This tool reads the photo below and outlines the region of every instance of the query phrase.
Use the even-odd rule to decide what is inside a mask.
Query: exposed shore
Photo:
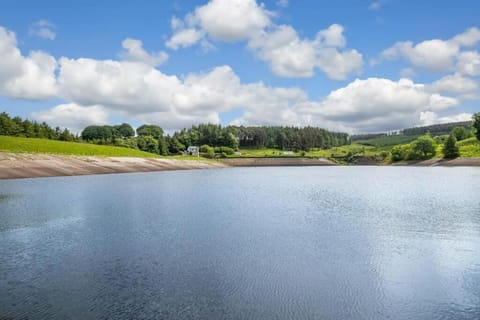
[[[202,169],[227,167],[226,165],[215,161],[167,159],[159,158],[108,157],[72,156],[38,154],[6,153],[0,152],[0,179],[28,178],[43,177],[84,175],[118,173],[147,172],[174,170]]]
[[[480,166],[480,157],[470,157],[468,158],[459,158],[447,160],[448,159],[435,158],[426,160],[416,161],[403,161],[395,163],[391,165],[398,166],[421,166],[425,167],[438,166],[450,167],[467,166],[473,166],[475,167]]]
[[[294,166],[335,166],[335,162],[325,159],[291,158],[240,158],[220,159],[216,161],[200,160],[187,160],[156,158],[110,157],[72,156],[40,154],[8,153],[0,151],[0,179],[28,178],[62,176],[84,175],[118,173],[145,172],[176,170],[202,169],[232,167]],[[459,158],[451,160],[433,159],[422,161],[409,161],[395,163],[394,166],[445,166],[449,167],[460,166],[480,166],[480,157],[473,158]],[[361,163],[365,165],[380,165],[373,163]]]
[[[321,159],[299,158],[288,158],[237,158],[219,159],[219,161],[229,166],[238,167],[251,167],[274,166],[329,166],[336,165],[335,163],[329,160],[320,158]]]

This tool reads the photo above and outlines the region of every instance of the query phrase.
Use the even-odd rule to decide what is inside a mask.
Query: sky
[[[480,111],[480,25],[478,17],[480,2],[471,0],[446,1],[362,0],[315,1],[303,0],[218,0],[126,1],[0,0],[0,111],[70,129],[76,133],[86,126],[127,122],[135,126],[142,124],[157,124],[170,131],[202,123],[246,125],[314,126],[351,133],[374,133],[430,124],[469,120],[474,112]]]

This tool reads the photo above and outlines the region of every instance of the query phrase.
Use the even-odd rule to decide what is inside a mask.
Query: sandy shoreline
[[[236,167],[294,166],[331,166],[337,164],[326,159],[284,158],[240,158],[220,159],[216,161],[198,160],[186,160],[158,158],[108,157],[76,156],[39,154],[24,154],[0,152],[0,179],[7,179],[64,176],[84,175],[118,173],[147,172],[174,170],[207,169],[213,168]],[[399,162],[392,165],[399,166],[480,166],[480,158],[459,158],[451,160],[435,159],[420,161]]]

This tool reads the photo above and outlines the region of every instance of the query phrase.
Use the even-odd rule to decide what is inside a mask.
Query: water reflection
[[[255,168],[16,180],[3,181],[0,187],[0,194],[22,195],[11,201],[0,201],[0,274],[7,276],[0,277],[0,318],[49,319],[53,318],[158,319],[478,319],[480,315],[480,222],[479,213],[480,170],[473,168],[344,168]]]

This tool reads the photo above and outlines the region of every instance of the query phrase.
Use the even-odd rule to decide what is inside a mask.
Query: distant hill
[[[417,136],[425,134],[428,132],[433,136],[440,135],[449,134],[452,129],[458,126],[465,127],[466,129],[470,129],[473,121],[464,121],[462,122],[456,122],[440,124],[418,127],[409,128],[401,130],[395,135],[412,136]],[[377,139],[385,136],[389,136],[389,133],[385,132],[386,133],[363,134],[350,136],[351,141],[357,141],[364,140]]]

